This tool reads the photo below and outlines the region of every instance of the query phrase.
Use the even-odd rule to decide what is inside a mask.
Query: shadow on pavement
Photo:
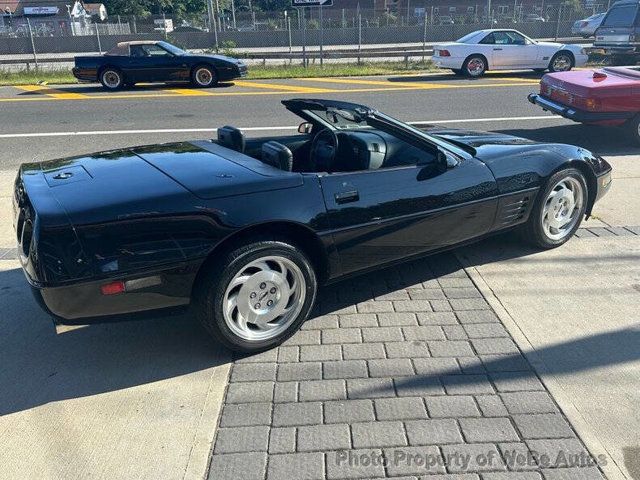
[[[423,74],[402,76],[388,77],[388,82],[419,82],[440,81],[445,80],[449,81],[454,80],[465,82],[469,82],[482,80],[501,79],[512,79],[516,77],[520,79],[536,81],[542,78],[543,74],[529,70],[520,71],[494,72],[488,73],[482,77],[477,78],[473,78],[460,75],[455,75],[444,68],[441,74]]]
[[[198,88],[187,82],[176,82],[172,83],[142,83],[131,86],[126,86],[114,93],[121,92],[145,92],[162,91],[167,89],[184,88]],[[53,85],[45,84],[41,85],[43,90],[50,88],[67,93],[89,94],[100,93],[108,94],[113,92],[106,91],[99,83],[94,84],[83,84]],[[215,87],[208,89],[202,89],[203,91],[214,90],[222,88],[228,88],[234,86],[234,82],[221,82]],[[17,94],[19,96],[25,96],[42,95],[42,91],[34,90],[36,91],[23,91]]]

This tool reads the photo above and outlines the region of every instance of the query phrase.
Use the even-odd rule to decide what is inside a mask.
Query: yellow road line
[[[387,86],[391,88],[399,87],[415,89],[430,89],[449,88],[448,85],[435,84],[429,83],[407,82],[394,82],[378,80],[370,80],[339,78],[321,78],[318,77],[314,78],[299,78],[298,80],[327,83],[349,84],[358,85],[366,85]],[[352,90],[344,90],[348,92]]]
[[[325,90],[320,88],[308,87],[293,85],[281,84],[267,83],[263,83],[251,81],[241,81],[235,80],[234,84],[241,87],[260,88],[285,91],[292,92],[307,93],[320,92],[325,92]]]
[[[191,96],[207,96],[211,95],[211,93],[206,91],[194,89],[182,88],[177,88],[175,89],[164,89],[164,91],[169,92],[175,93],[180,95]]]
[[[19,86],[16,86],[16,88],[29,92],[45,95],[47,95],[53,98],[62,99],[83,99],[87,96],[82,94],[71,92],[67,92],[60,90],[50,88],[45,86],[35,85],[23,85]]]

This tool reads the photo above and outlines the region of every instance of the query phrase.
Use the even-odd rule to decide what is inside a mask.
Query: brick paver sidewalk
[[[320,294],[319,312],[282,347],[234,362],[213,452],[209,476],[210,480],[383,478],[388,477],[477,480],[602,479],[599,469],[588,462],[587,453],[563,415],[500,322],[452,254],[445,254],[351,280],[326,289]],[[526,461],[531,451],[536,461]]]

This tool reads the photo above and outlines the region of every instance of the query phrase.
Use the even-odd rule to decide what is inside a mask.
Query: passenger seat
[[[244,154],[245,148],[245,137],[243,133],[240,129],[230,126],[225,126],[217,129],[217,139],[219,144],[225,147],[236,151]]]
[[[262,162],[285,171],[291,172],[293,168],[293,155],[290,149],[286,146],[280,143],[273,141],[267,141],[262,146]]]

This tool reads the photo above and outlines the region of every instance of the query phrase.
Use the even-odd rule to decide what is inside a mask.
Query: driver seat
[[[230,126],[225,126],[217,129],[217,139],[219,144],[225,147],[236,151],[240,153],[244,153],[245,149],[245,137],[243,133],[240,129]]]
[[[290,149],[286,146],[275,141],[267,141],[262,146],[262,162],[284,171],[292,172],[293,167],[293,155]]]

